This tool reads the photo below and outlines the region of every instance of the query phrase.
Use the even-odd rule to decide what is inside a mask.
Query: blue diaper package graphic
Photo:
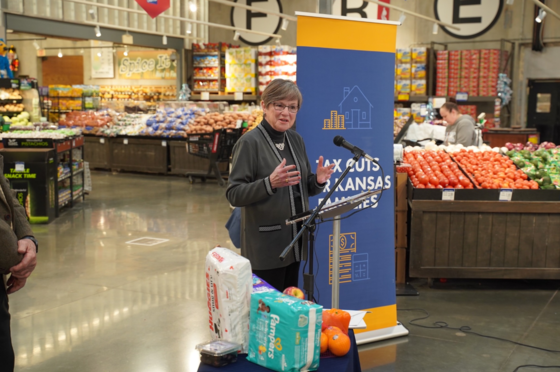
[[[252,293],[260,293],[264,292],[277,291],[277,290],[265,281],[256,275],[252,273],[253,288]]]
[[[247,360],[272,370],[292,372],[301,371],[313,371],[318,369],[320,357],[320,343],[322,319],[322,306],[274,291],[259,293],[253,293],[251,297],[250,320],[250,337]]]

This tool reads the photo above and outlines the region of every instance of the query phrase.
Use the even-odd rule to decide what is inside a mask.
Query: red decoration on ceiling
[[[154,18],[156,17],[165,11],[170,8],[170,0],[135,0],[147,13],[150,17]]]

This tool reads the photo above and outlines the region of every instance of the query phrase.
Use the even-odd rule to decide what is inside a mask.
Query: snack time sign
[[[156,79],[175,80],[177,76],[177,70],[176,61],[171,61],[171,51],[129,51],[126,57],[122,51],[117,52],[117,78],[122,79],[129,79],[133,80],[146,79]]]

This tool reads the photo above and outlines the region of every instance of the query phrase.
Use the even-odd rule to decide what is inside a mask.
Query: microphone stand
[[[290,252],[306,230],[310,231],[310,246],[308,258],[309,262],[309,267],[308,274],[304,274],[304,289],[307,293],[308,300],[314,300],[314,278],[313,267],[314,243],[315,219],[334,192],[339,186],[356,163],[364,154],[363,151],[353,150],[354,157],[341,176],[319,205],[304,223],[301,229],[291,243],[284,250],[279,257],[283,261]],[[335,262],[339,262],[336,258]]]

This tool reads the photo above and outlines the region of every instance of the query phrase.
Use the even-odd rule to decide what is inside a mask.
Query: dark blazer
[[[272,190],[269,176],[283,160],[263,125],[259,124],[255,129],[243,135],[234,147],[232,165],[226,197],[232,206],[241,207],[241,254],[250,260],[253,269],[266,270],[284,267],[296,261],[305,260],[307,255],[307,238],[304,233],[303,248],[297,243],[293,253],[287,256],[285,261],[280,261],[279,256],[290,243],[297,233],[296,225],[286,225],[285,220],[296,214],[295,200],[291,187],[285,187]],[[302,137],[295,131],[289,129],[286,133],[286,140],[291,150],[297,169],[301,175],[301,180],[299,185],[302,202],[302,211],[309,210],[308,198],[322,192],[324,186],[318,184],[308,159]]]
[[[17,252],[17,242],[24,237],[33,235],[31,227],[27,219],[24,208],[18,202],[10,188],[8,180],[4,176],[4,164],[3,157],[0,155],[0,250],[0,274],[5,274],[9,273],[9,269],[19,263],[23,256]]]

